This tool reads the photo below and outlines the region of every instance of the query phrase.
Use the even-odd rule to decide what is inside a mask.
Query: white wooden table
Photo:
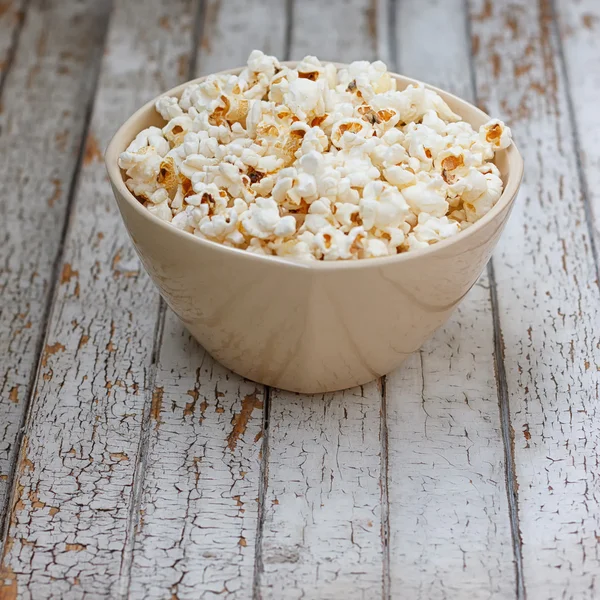
[[[600,3],[596,0],[522,0],[509,3],[489,0],[144,0],[6,0],[0,3],[0,293],[0,599],[366,599],[447,599],[588,600],[600,598],[600,295],[597,278],[600,211]],[[526,162],[526,177],[513,217],[489,268],[448,325],[394,373],[361,389],[309,398],[253,384],[225,370],[194,343],[162,303],[135,256],[120,221],[102,162],[102,151],[119,124],[146,100],[188,78],[241,64],[255,46],[288,59],[311,53],[338,61],[383,58],[393,70],[436,84],[475,102],[509,121]]]

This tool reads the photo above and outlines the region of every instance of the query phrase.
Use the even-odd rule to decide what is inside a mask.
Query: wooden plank
[[[269,484],[264,506],[265,518],[262,535],[261,561],[263,566],[260,582],[261,598],[280,599],[318,598],[323,599],[351,598],[372,599],[382,595],[383,558],[380,479],[381,471],[380,407],[381,389],[379,383],[375,382],[362,387],[333,394],[305,396],[272,390],[269,426]]]
[[[2,528],[4,510],[17,450],[15,444],[24,417],[43,337],[48,303],[52,294],[55,263],[61,242],[73,178],[83,140],[89,106],[97,73],[96,65],[106,28],[107,8],[95,2],[74,3],[59,0],[52,2],[32,2],[4,83],[0,112],[0,142],[4,175],[0,181],[0,218],[3,224],[0,235],[0,292],[2,299],[0,314],[0,532]],[[0,17],[1,40],[0,59],[6,57],[9,22],[17,20],[18,3],[10,3]]]
[[[505,485],[503,445],[494,371],[493,319],[488,276],[484,274],[448,323],[397,371],[388,376],[386,384],[388,443],[391,597],[424,598],[429,600],[467,596],[471,598],[514,598],[515,582],[507,493]],[[398,4],[396,17],[397,63],[399,71],[469,99],[473,96],[469,63],[470,49],[466,30],[465,7],[462,0],[406,0]]]
[[[128,533],[130,499],[144,405],[152,377],[152,341],[156,325],[159,302],[149,279],[142,271],[120,221],[102,161],[102,150],[119,124],[142,103],[185,77],[196,6],[192,1],[151,0],[140,10],[138,3],[115,2],[92,120],[61,266],[62,277],[57,290],[29,420],[18,463],[7,544],[2,561],[0,596],[26,598],[121,598],[123,585],[118,576]],[[82,13],[93,8],[78,4]]]
[[[589,599],[596,598],[600,568],[597,534],[600,529],[600,517],[597,472],[597,443],[600,420],[598,405],[600,353],[597,330],[600,319],[600,296],[576,160],[577,154],[569,112],[566,81],[562,70],[550,2],[521,2],[509,4],[480,0],[470,3],[478,98],[492,112],[510,120],[527,168],[520,198],[496,256],[495,266],[506,378],[501,384],[509,400],[513,431],[525,590],[528,599]]]
[[[585,190],[591,214],[589,220],[596,243],[596,253],[600,240],[600,147],[597,141],[600,137],[600,117],[595,107],[600,89],[600,74],[597,67],[600,60],[600,5],[593,0],[581,0],[577,3],[559,0],[556,4],[566,70],[568,78],[568,90],[572,104],[572,114],[579,144],[578,153],[584,181]]]
[[[373,383],[363,387],[336,394],[308,396],[271,390],[268,449],[268,486],[264,501],[260,551],[257,560],[259,569],[257,585],[257,597],[277,599],[318,598],[322,600],[342,598],[375,598],[382,593],[383,560],[381,492],[380,385]],[[377,45],[374,28],[376,17],[371,11],[373,3],[360,1],[323,3],[315,0],[294,3],[292,26],[291,57],[298,59],[309,53],[325,58],[346,62],[357,59],[373,59]]]
[[[462,593],[472,598],[515,598],[515,577],[508,506],[505,484],[503,446],[500,428],[493,360],[493,331],[489,304],[490,300],[488,284],[484,276],[465,299],[451,321],[406,362],[404,367],[386,378],[389,443],[390,563],[392,598],[401,592],[412,598],[434,599],[459,597]]]
[[[261,469],[260,459],[264,397],[264,389],[226,370],[193,341],[173,314],[168,312],[158,359],[154,393],[161,401],[149,433],[147,464],[141,497],[140,513],[131,574],[131,597],[140,599],[217,597],[224,593],[229,598],[249,599],[252,592]],[[207,4],[197,62],[199,75],[245,64],[248,54],[257,46],[282,56],[285,46],[285,5],[278,0],[238,2],[227,0]]]
[[[396,3],[395,24],[395,63],[403,74],[426,82],[451,92],[465,99],[471,99],[473,94],[469,63],[470,47],[466,30],[466,20],[465,9],[461,0],[426,0],[422,2],[415,0],[405,0]]]
[[[260,453],[262,429],[263,388],[234,375],[217,363],[191,338],[170,310],[166,318],[154,393],[158,402],[151,428],[146,470],[131,575],[131,597],[143,599],[216,597],[224,593],[230,598],[249,598],[253,576],[260,473]]]

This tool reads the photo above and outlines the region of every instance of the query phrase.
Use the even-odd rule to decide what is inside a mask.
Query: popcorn
[[[511,130],[500,121],[497,119],[493,119],[479,128],[479,136],[482,142],[488,142],[495,150],[508,148],[507,147],[512,143]]]
[[[440,175],[429,177],[424,173],[420,173],[421,178],[413,185],[407,187],[402,190],[402,194],[409,206],[412,212],[416,215],[423,213],[438,217],[446,215],[449,206],[443,186],[444,182]]]
[[[283,101],[299,119],[304,120],[324,115],[324,103],[322,89],[317,82],[310,79],[298,78],[290,83],[287,91],[283,96]]]
[[[495,153],[511,145],[511,130],[496,118],[475,130],[456,115],[438,94],[419,83],[397,91],[396,82],[382,62],[357,61],[341,69],[308,55],[293,68],[281,65],[276,58],[254,50],[240,75],[214,75],[186,87],[179,98],[165,96],[158,99],[155,108],[165,122],[164,127],[149,127],[138,134],[118,160],[128,187],[154,216],[200,238],[266,256],[278,256],[294,260],[348,260],[383,257],[423,248],[458,234],[489,212],[502,194],[503,185],[498,168],[492,162]]]
[[[281,217],[277,203],[271,198],[266,198],[258,197],[255,202],[248,207],[248,210],[241,214],[241,224],[243,228],[250,236],[260,239],[267,239],[274,235],[276,237],[285,237],[291,235],[295,232],[296,224],[294,217],[289,215]]]
[[[457,223],[449,220],[446,216],[438,218],[425,213],[421,213],[418,218],[418,224],[413,228],[413,232],[409,236],[413,236],[418,242],[430,244],[455,235],[459,231],[459,227]]]
[[[397,227],[404,223],[409,211],[409,206],[402,193],[394,187],[382,181],[373,181],[366,185],[363,191],[363,196],[359,203],[360,209],[360,214],[364,227],[368,230],[373,228],[382,229],[389,227]]]

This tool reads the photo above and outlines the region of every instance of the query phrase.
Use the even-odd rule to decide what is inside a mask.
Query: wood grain
[[[96,100],[60,271],[62,275],[56,294],[29,419],[17,469],[7,546],[2,560],[1,594],[9,598],[119,598],[122,594],[119,569],[126,538],[133,479],[146,391],[152,379],[152,343],[158,312],[158,296],[142,270],[122,227],[101,159],[102,150],[117,127],[138,106],[180,79],[175,65],[186,62],[191,42],[195,3],[152,0],[140,11],[134,2],[115,2]],[[68,3],[85,15],[94,7]],[[81,51],[73,39],[68,39],[71,53]],[[68,36],[56,22],[57,35]],[[59,19],[64,19],[64,6]]]
[[[499,114],[509,121],[525,160],[525,177],[519,201],[495,257],[498,302],[502,333],[506,383],[513,428],[525,589],[528,599],[591,599],[597,597],[597,580],[600,567],[597,534],[600,529],[599,490],[597,472],[598,432],[600,421],[598,406],[600,351],[596,327],[600,321],[600,298],[574,144],[573,125],[570,120],[566,82],[561,66],[551,4],[545,1],[506,4],[474,1],[471,8],[478,99],[492,114]]]
[[[460,597],[481,598],[514,598],[515,577],[504,469],[504,454],[494,368],[493,319],[488,276],[484,274],[449,322],[396,372],[388,376],[386,385],[389,446],[390,560],[391,596],[429,600]],[[398,4],[396,17],[397,67],[400,72],[448,90],[466,99],[473,99],[465,9],[463,1],[409,0]]]
[[[260,480],[264,389],[226,370],[193,341],[173,314],[169,312],[165,321],[154,386],[155,397],[160,397],[149,432],[147,464],[141,497],[140,514],[131,575],[131,597],[136,598],[210,598],[225,594],[227,598],[248,599],[252,594]],[[277,0],[266,3],[256,0],[242,4],[230,0],[207,3],[197,59],[198,75],[242,65],[255,47],[282,55],[285,48],[285,5]]]
[[[30,394],[46,320],[47,310],[56,277],[54,266],[60,247],[78,155],[81,149],[90,101],[97,72],[96,66],[106,27],[106,7],[94,2],[73,3],[59,0],[51,2],[31,2],[3,88],[0,113],[0,139],[3,173],[0,183],[0,293],[2,299],[0,311],[0,532],[2,528],[5,503],[16,452],[15,444]],[[18,21],[19,3],[9,3],[0,7],[0,59],[7,58],[10,27]]]
[[[382,549],[380,404],[381,389],[377,382],[363,387],[341,393],[311,397],[272,389],[269,420],[268,481],[259,562],[262,568],[258,581],[259,597],[276,599],[317,598],[323,600],[346,597],[371,599],[382,594],[384,559]],[[325,3],[312,0],[294,3],[290,55],[296,60],[308,54],[343,62],[359,59],[373,59],[377,45],[372,3],[354,0],[346,3]]]

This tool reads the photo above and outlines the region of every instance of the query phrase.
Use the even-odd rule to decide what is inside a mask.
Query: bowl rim
[[[131,141],[125,134],[132,123],[154,108],[156,100],[164,96],[178,96],[188,85],[201,82],[211,75],[239,74],[245,67],[237,67],[199,77],[180,84],[158,95],[133,113],[118,129],[107,146],[104,156],[105,164],[109,178],[114,188],[137,213],[168,232],[190,242],[199,244],[217,252],[222,252],[250,260],[266,261],[294,268],[328,270],[374,268],[436,255],[463,241],[475,234],[514,202],[523,177],[524,167],[523,159],[514,141],[506,150],[513,158],[516,166],[508,172],[502,195],[490,211],[468,228],[449,238],[440,241],[427,247],[390,256],[352,260],[319,260],[305,261],[279,256],[257,254],[204,239],[177,228],[159,218],[146,209],[127,187],[118,162],[118,157]],[[474,111],[485,120],[490,120],[490,116],[475,105],[451,93],[419,80],[389,71],[389,74],[404,85],[423,85],[427,88],[436,92],[444,99],[448,98]],[[338,68],[347,68],[349,64],[331,61],[320,61],[324,64],[332,64]],[[301,61],[281,61],[280,65],[295,67]]]

